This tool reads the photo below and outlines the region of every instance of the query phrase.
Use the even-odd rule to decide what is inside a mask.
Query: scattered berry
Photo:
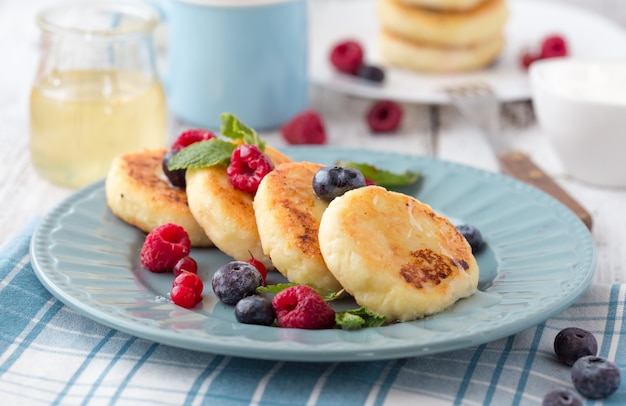
[[[251,257],[248,261],[248,263],[255,267],[257,270],[261,275],[262,276],[264,285],[265,285],[267,274],[267,269],[263,263],[255,258],[251,256]]]
[[[198,268],[197,262],[190,256],[186,256],[177,261],[173,268],[173,272],[175,277],[176,277],[183,272],[194,273],[192,274],[197,274]]]
[[[264,325],[268,326],[274,323],[275,317],[275,312],[270,300],[263,296],[257,295],[245,297],[238,301],[235,307],[235,316],[238,322],[247,324]]]
[[[532,63],[539,59],[541,59],[537,56],[528,51],[527,51],[523,53],[522,54],[520,58],[520,62],[522,66],[525,70],[529,70],[528,69]]]
[[[176,276],[172,284],[170,295],[173,302],[178,305],[185,308],[192,308],[202,301],[202,294],[204,286],[203,282],[197,274],[188,272],[183,272]]]
[[[403,108],[397,103],[390,100],[385,100],[374,103],[368,111],[366,116],[366,120],[370,130],[376,133],[395,131],[400,125],[403,115]]]
[[[183,189],[186,187],[186,181],[185,177],[186,173],[186,169],[169,170],[168,165],[170,161],[178,152],[174,150],[170,150],[166,152],[162,161],[162,169],[169,182],[172,186],[177,187]]]
[[[568,327],[561,330],[556,336],[554,342],[554,350],[559,360],[567,365],[571,366],[581,357],[589,355],[596,355],[598,348],[597,342],[593,334],[586,330],[575,327]]]
[[[171,147],[171,150],[178,151],[196,142],[216,138],[215,134],[208,130],[200,129],[190,129],[181,133],[174,142]]]
[[[358,69],[356,75],[357,76],[366,80],[379,83],[384,81],[385,75],[384,71],[379,67],[371,65],[367,65],[363,64]]]
[[[272,302],[276,315],[279,326],[287,328],[318,329],[332,328],[335,324],[335,312],[323,299],[315,290],[305,285],[299,285],[290,287],[280,292],[273,298]]]
[[[281,131],[283,138],[290,144],[300,145],[305,144],[322,144],[326,143],[326,134],[323,121],[320,115],[315,111],[311,110],[307,110],[297,115],[282,126]]]
[[[227,173],[229,180],[235,189],[251,193],[255,193],[263,177],[274,169],[274,165],[269,157],[260,150],[256,145],[248,144],[243,144],[235,148],[231,156],[230,162],[227,168]]]
[[[314,191],[319,198],[323,200],[330,201],[350,190],[366,186],[366,180],[362,173],[358,170],[353,168],[337,166],[327,166],[318,170],[313,177],[312,186]]]
[[[483,247],[484,241],[482,235],[479,230],[475,227],[471,225],[467,224],[456,225],[456,228],[465,238],[471,247],[472,253],[476,253]]]
[[[540,57],[541,59],[557,57],[563,57],[568,55],[568,49],[567,44],[565,40],[562,36],[558,35],[553,35],[548,37],[547,37],[542,41]]]
[[[358,68],[362,65],[364,54],[362,46],[356,41],[352,40],[348,40],[337,43],[332,49],[330,55],[330,60],[332,64],[338,71],[352,75],[356,75]]]
[[[573,364],[571,371],[571,376],[574,386],[578,392],[588,399],[602,399],[608,397],[617,390],[620,385],[621,377],[620,369],[615,363],[604,358],[592,355],[588,355],[580,358]]]
[[[173,223],[167,223],[156,228],[147,235],[141,250],[140,260],[142,265],[151,272],[162,272],[171,271],[176,263],[182,258],[188,255],[190,251],[191,245],[188,234],[183,227]]]
[[[572,391],[568,389],[564,388],[559,388],[551,391],[552,392],[547,393],[542,402],[542,406],[583,406],[583,399],[579,395]]]
[[[244,297],[256,294],[256,288],[263,285],[263,278],[257,269],[249,263],[241,261],[232,261],[220,267],[213,276],[212,281],[212,288],[219,300],[226,304],[234,305]]]

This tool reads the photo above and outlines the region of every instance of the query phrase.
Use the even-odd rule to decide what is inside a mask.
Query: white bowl
[[[601,186],[626,187],[626,61],[582,61],[569,58],[554,58],[535,62],[531,65],[529,73],[533,105],[540,129],[549,139],[567,172],[575,178],[588,183]]]

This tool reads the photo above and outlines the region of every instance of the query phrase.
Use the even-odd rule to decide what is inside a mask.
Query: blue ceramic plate
[[[439,314],[416,321],[354,331],[335,329],[313,331],[241,324],[235,321],[232,307],[218,303],[207,282],[202,307],[189,310],[173,305],[168,298],[173,274],[152,274],[141,267],[138,257],[145,234],[115,217],[107,207],[103,182],[98,182],[78,191],[45,216],[32,237],[31,254],[34,270],[43,285],[60,300],[83,315],[116,329],[156,342],[198,351],[274,360],[325,361],[352,361],[397,358],[447,351],[477,345],[513,334],[543,321],[568,306],[586,290],[593,277],[596,257],[590,234],[581,221],[553,198],[516,180],[493,173],[436,159],[362,150],[308,147],[283,149],[293,158],[331,164],[339,159],[370,163],[393,171],[415,170],[423,174],[418,184],[400,191],[414,195],[456,223],[471,223],[481,230],[487,245],[477,256],[481,272],[479,292]],[[215,249],[195,249],[191,255],[199,261],[202,277],[208,281],[213,271],[230,259]]]

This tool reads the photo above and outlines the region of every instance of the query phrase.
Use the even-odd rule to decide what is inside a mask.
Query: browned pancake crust
[[[170,185],[162,171],[162,160],[167,150],[163,149],[147,150],[119,155],[114,160],[106,180],[105,186],[108,205],[114,214],[126,222],[146,232],[150,232],[159,225],[172,222],[181,225],[188,233],[193,246],[204,247],[212,246],[211,242],[202,229],[197,223],[189,210],[186,191]]]

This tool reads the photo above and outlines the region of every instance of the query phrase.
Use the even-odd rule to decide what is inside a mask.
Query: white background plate
[[[414,195],[457,223],[466,222],[478,226],[488,245],[476,256],[481,270],[479,292],[439,314],[416,321],[354,331],[334,329],[312,331],[240,324],[235,321],[233,307],[220,304],[210,289],[211,273],[230,259],[215,249],[194,249],[191,255],[198,260],[205,285],[203,304],[190,311],[172,304],[167,297],[173,274],[153,274],[141,268],[139,254],[145,234],[116,218],[106,206],[103,182],[96,183],[78,191],[45,216],[35,231],[31,245],[31,259],[35,273],[46,288],[63,302],[85,316],[119,330],[157,342],[193,350],[254,358],[298,361],[352,361],[407,357],[468,347],[505,337],[541,322],[568,306],[587,289],[595,272],[596,256],[590,234],[582,222],[557,201],[530,186],[498,174],[435,159],[369,151],[318,147],[283,149],[291,158],[330,164],[340,159],[368,163],[394,171],[417,170],[424,176],[417,184],[401,191]]]
[[[430,104],[447,104],[449,99],[439,90],[445,86],[477,81],[488,82],[502,101],[514,101],[530,99],[531,94],[526,72],[519,67],[519,56],[526,47],[536,47],[546,35],[557,33],[565,37],[570,47],[570,56],[581,59],[626,59],[626,34],[618,25],[603,17],[574,6],[540,0],[508,0],[510,15],[506,28],[507,45],[499,60],[490,68],[470,73],[439,75],[421,74],[395,68],[386,68],[386,79],[383,85],[371,84],[363,80],[335,72],[329,61],[328,55],[334,44],[348,38],[358,39],[364,46],[366,62],[380,65],[377,38],[380,27],[375,10],[376,0],[325,0],[312,3],[311,12],[311,57],[310,64],[312,81],[335,91],[366,98],[383,99]]]

